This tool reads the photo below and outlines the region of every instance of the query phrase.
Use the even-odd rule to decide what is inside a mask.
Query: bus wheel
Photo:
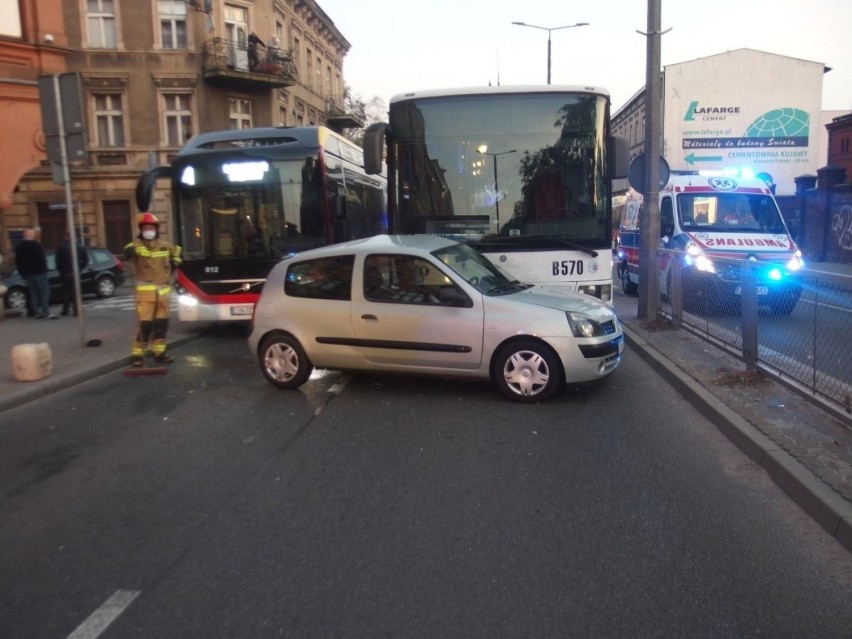
[[[294,337],[281,333],[275,333],[264,338],[260,347],[260,368],[266,380],[276,387],[284,389],[295,389],[305,383],[313,370],[313,366],[300,344]]]
[[[561,386],[563,375],[561,364],[558,358],[549,346],[535,339],[516,339],[502,346],[495,355],[492,368],[494,381],[503,396],[510,400],[523,403],[543,402],[552,396]]]
[[[628,295],[633,295],[637,293],[638,289],[638,284],[631,281],[628,268],[626,264],[621,268],[621,276],[623,292]]]

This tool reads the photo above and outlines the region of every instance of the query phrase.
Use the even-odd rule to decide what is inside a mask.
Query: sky
[[[647,31],[647,0],[599,0],[595,3],[558,0],[373,0],[364,3],[351,0],[317,0],[320,5],[352,47],[344,60],[344,80],[354,93],[367,101],[378,96],[386,105],[392,96],[410,90],[489,85],[547,84],[547,28],[551,39],[551,83],[602,87],[609,90],[614,112],[646,84],[646,38],[636,31]],[[822,109],[852,112],[852,0],[662,0],[661,27],[672,30],[661,37],[661,64],[665,66],[742,48],[748,48],[825,64],[833,69],[824,76]],[[517,20],[543,29],[511,25]],[[589,26],[555,29],[585,21]]]

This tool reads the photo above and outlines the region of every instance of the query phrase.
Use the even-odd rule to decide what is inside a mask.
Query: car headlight
[[[575,337],[592,337],[601,336],[606,334],[601,324],[587,316],[580,313],[572,312],[566,312],[567,319],[572,332]]]
[[[788,271],[795,272],[804,268],[804,261],[800,250],[796,250],[792,258],[788,261],[786,266]]]
[[[686,254],[684,258],[685,265],[693,266],[700,271],[710,273],[715,273],[715,267],[712,261],[704,253],[700,246],[693,241],[689,241],[685,248]]]

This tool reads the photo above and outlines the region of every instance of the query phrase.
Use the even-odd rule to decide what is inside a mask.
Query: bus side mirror
[[[384,148],[386,135],[389,130],[389,125],[382,123],[374,123],[367,128],[364,135],[363,142],[364,162],[365,172],[370,175],[376,175],[383,173]]]
[[[158,179],[167,177],[171,178],[173,174],[173,169],[169,166],[159,166],[148,169],[143,175],[137,184],[135,192],[135,197],[138,210],[141,212],[149,211],[151,202],[153,189]]]
[[[628,177],[629,173],[629,144],[627,139],[622,137],[613,137],[613,144],[612,173],[612,179],[623,179]]]

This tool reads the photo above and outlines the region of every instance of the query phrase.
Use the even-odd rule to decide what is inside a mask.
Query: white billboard
[[[745,49],[734,51],[666,67],[664,77],[664,154],[673,171],[690,171],[697,170],[732,171],[760,176],[776,185],[776,195],[789,195],[795,192],[794,177],[814,173],[826,162],[821,152],[820,139],[823,64]]]

